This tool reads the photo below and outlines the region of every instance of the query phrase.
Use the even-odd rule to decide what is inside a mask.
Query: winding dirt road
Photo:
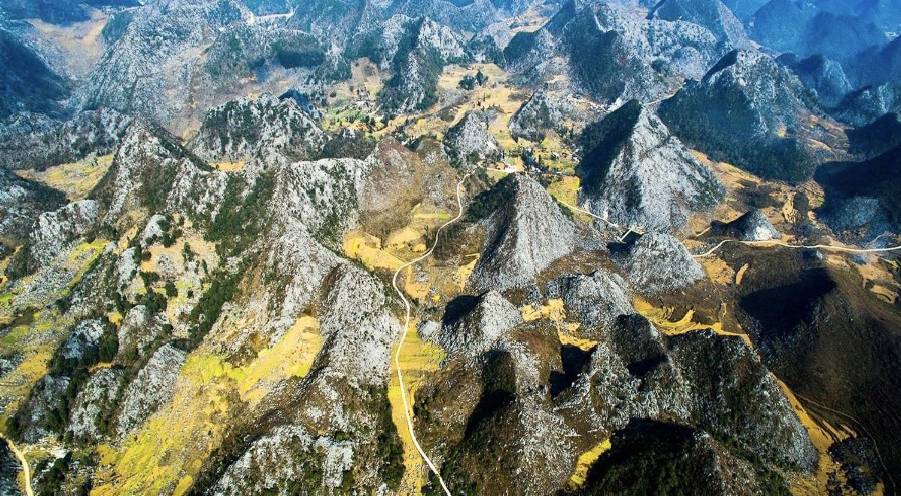
[[[394,357],[407,426],[411,438],[415,447],[429,468],[436,476],[443,490],[447,496],[452,496],[437,468],[421,446],[416,436],[412,420],[411,412],[412,408],[408,399],[400,360],[403,346],[408,333],[411,317],[411,304],[398,285],[398,278],[403,270],[429,257],[437,245],[441,233],[445,228],[458,221],[463,215],[463,210],[461,188],[472,172],[465,174],[456,185],[456,198],[458,209],[457,216],[440,226],[436,233],[432,246],[420,256],[400,266],[393,275],[392,286],[403,302],[405,309],[405,315],[402,332]]]
[[[1,434],[0,435],[0,439],[4,440],[19,461],[22,466],[22,470],[24,478],[26,496],[34,496],[31,480],[30,466],[24,455],[14,443],[9,439]]]
[[[456,185],[457,215],[452,219],[440,226],[436,233],[434,242],[430,248],[420,256],[400,266],[393,275],[392,286],[403,302],[405,309],[405,314],[402,334],[397,348],[394,357],[407,426],[411,438],[415,447],[424,461],[437,478],[444,492],[447,496],[451,494],[437,468],[421,446],[415,434],[409,401],[400,360],[403,346],[407,336],[410,324],[412,307],[410,302],[398,285],[398,280],[402,271],[411,266],[429,257],[437,245],[441,232],[446,228],[461,219],[463,215],[461,188],[472,172],[468,172]],[[772,247],[776,246],[795,249],[817,249],[859,254],[901,251],[901,245],[884,248],[853,248],[821,244],[813,245],[794,245],[775,240],[765,241],[746,241],[731,239],[722,241],[703,253],[692,255],[696,258],[703,258],[711,255],[727,243],[734,242],[759,247]],[[621,226],[591,212],[558,199],[561,204],[574,211],[588,215],[593,218],[600,220],[610,227],[623,230],[624,234],[620,239],[624,239],[631,231],[641,235],[641,231],[628,227]],[[492,169],[502,172],[510,173],[511,171],[499,169]]]

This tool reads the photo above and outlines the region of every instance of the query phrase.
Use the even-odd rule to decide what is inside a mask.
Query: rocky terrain
[[[0,0],[0,325],[0,494],[76,495],[513,494],[897,494],[901,464],[897,431],[901,313],[898,86],[901,8],[896,2],[501,0],[102,0],[42,1]]]

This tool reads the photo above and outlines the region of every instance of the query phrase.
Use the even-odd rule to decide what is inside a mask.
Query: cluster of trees
[[[459,87],[467,91],[472,90],[477,86],[483,86],[487,82],[489,78],[479,69],[475,75],[467,75],[462,78],[459,83]]]

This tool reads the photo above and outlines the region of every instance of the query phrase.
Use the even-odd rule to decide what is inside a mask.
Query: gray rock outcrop
[[[444,324],[435,338],[448,353],[461,353],[470,357],[475,357],[488,350],[503,334],[522,322],[521,311],[496,291],[490,291],[478,297],[473,309],[458,319]]]
[[[119,438],[126,436],[129,432],[144,421],[171,398],[180,369],[186,358],[185,353],[169,344],[165,344],[155,351],[146,364],[136,375],[123,391],[119,414],[116,420],[116,432]]]
[[[641,236],[613,255],[613,260],[623,268],[633,290],[637,292],[650,294],[676,291],[692,284],[705,276],[704,270],[680,241],[669,234],[652,232]]]
[[[617,224],[645,230],[672,232],[682,227],[693,213],[710,209],[723,199],[725,191],[712,171],[701,165],[679,139],[671,135],[668,129],[653,112],[633,99],[604,118],[600,123],[588,127],[583,134],[585,157],[576,172],[582,177],[580,196],[590,211]],[[595,222],[602,227],[607,226],[600,221]]]
[[[575,227],[542,186],[533,180],[521,174],[512,174],[507,176],[486,193],[486,200],[499,207],[488,218],[488,237],[483,251],[469,280],[469,286],[478,291],[493,289],[501,291],[510,288],[527,284],[555,260],[570,253],[575,247],[576,240]]]

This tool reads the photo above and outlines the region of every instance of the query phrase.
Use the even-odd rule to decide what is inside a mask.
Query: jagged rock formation
[[[775,239],[779,239],[781,235],[775,228],[762,211],[758,209],[754,209],[749,211],[732,221],[725,223],[716,220],[712,225],[711,232],[718,235],[728,236],[745,241],[762,241]]]
[[[574,226],[542,186],[533,180],[520,174],[510,174],[485,193],[481,200],[497,207],[487,218],[488,236],[485,246],[468,283],[476,292],[491,289],[502,290],[526,284],[555,260],[571,252],[575,246],[576,238]]]
[[[30,273],[51,262],[59,255],[72,246],[73,242],[85,235],[94,228],[99,215],[99,204],[91,199],[71,203],[54,211],[41,214],[38,218],[29,236],[27,252],[23,252],[25,270]]]
[[[709,66],[732,47],[717,41],[716,35],[700,25],[685,21],[672,21],[643,18],[635,11],[621,5],[592,2],[568,2],[541,30],[518,33],[503,52],[511,69],[524,82],[532,84],[561,75],[570,76],[574,89],[583,91],[602,101],[633,99],[650,102],[668,94],[674,85],[687,77],[699,78]]]
[[[676,291],[690,285],[704,277],[703,269],[686,248],[676,238],[664,233],[650,232],[625,245],[613,254],[613,259],[622,267],[631,286],[635,291],[650,294]]]
[[[42,115],[28,112],[19,113],[0,125],[0,165],[9,169],[41,169],[58,164],[78,161],[91,154],[102,155],[113,152],[134,119],[110,109],[104,109],[81,111],[64,121],[53,120]]]
[[[33,224],[42,213],[59,209],[65,201],[64,194],[38,183],[20,178],[4,168],[0,168],[0,238],[13,241],[25,241],[29,235]]]
[[[791,68],[808,89],[814,92],[818,102],[825,108],[831,108],[836,106],[841,102],[845,95],[853,89],[841,65],[837,62],[820,55],[816,55],[800,60],[791,55],[783,55],[776,60]]]
[[[298,106],[293,99],[279,99],[268,93],[256,98],[246,97],[228,102],[207,112],[200,129],[189,145],[192,151],[207,161],[223,161],[236,162],[257,159],[268,164],[281,157],[290,161],[314,158],[321,152],[326,140],[325,133],[320,129],[312,116]]]
[[[434,257],[401,274],[411,298],[427,373],[405,376],[415,387],[414,428],[455,493],[578,494],[573,473],[581,454],[614,443],[589,472],[583,492],[649,492],[640,482],[622,484],[621,474],[638,477],[658,491],[777,494],[795,480],[812,481],[817,454],[779,384],[758,359],[759,355],[801,394],[854,413],[892,469],[898,469],[893,411],[896,310],[872,297],[891,298],[886,274],[869,283],[846,269],[797,277],[797,267],[835,262],[805,252],[727,244],[707,270],[743,267],[735,283],[703,282],[704,270],[671,233],[722,198],[722,188],[683,143],[766,167],[785,139],[831,148],[824,134],[842,130],[816,112],[797,79],[754,48],[716,62],[735,46],[748,47],[742,28],[718,0],[596,1],[488,0],[178,0],[130,4],[126,0],[46,3],[0,0],[0,12],[56,19],[91,12],[86,23],[57,25],[0,17],[0,29],[14,40],[5,81],[16,100],[0,102],[0,179],[0,409],[7,413],[4,434],[28,451],[51,446],[54,455],[32,466],[37,494],[70,494],[87,487],[105,493],[280,494],[404,494],[421,474],[410,471],[392,360],[401,328],[390,268],[436,242]],[[825,165],[818,176],[827,201],[810,223],[827,220],[840,236],[858,239],[897,227],[895,153],[856,165]],[[582,203],[618,222],[652,229],[620,246],[556,204],[548,192],[573,194],[566,167],[541,172],[539,180],[479,170],[504,158],[494,124],[520,100],[524,104],[510,119],[510,136],[539,142],[521,158],[545,152],[581,159]],[[816,58],[792,65],[823,102],[856,85],[894,85],[863,67],[878,60],[893,75],[896,44],[884,44],[848,60]],[[485,61],[503,100],[486,111],[472,107],[486,92],[461,91],[450,78]],[[706,125],[694,135],[662,121],[652,109],[687,78],[697,79],[680,92],[686,115]],[[779,234],[754,210],[713,233],[754,240]],[[62,195],[12,174],[21,167],[48,182],[72,176],[89,199],[67,204]],[[891,118],[849,134],[861,158],[885,152],[872,138],[894,130]],[[730,208],[759,201],[771,185],[734,176]],[[862,439],[833,445],[832,458],[845,466],[871,468]],[[456,212],[458,180],[466,214],[436,241],[434,228]],[[100,59],[87,77],[64,58],[81,50]],[[98,185],[96,166],[82,177],[83,159],[116,154]],[[675,311],[690,309],[681,322],[714,322],[714,331],[679,331]],[[806,45],[844,54],[833,42],[839,27]],[[649,305],[670,312],[656,324],[634,312]],[[762,0],[728,0],[745,20]],[[853,14],[869,23],[885,7],[860,5]],[[892,107],[878,94],[853,112]],[[773,175],[795,173],[796,156],[782,159]],[[847,425],[824,410],[814,410],[829,425]],[[576,132],[616,108],[575,143]],[[741,339],[733,309],[755,348]],[[353,245],[362,236],[380,247]],[[447,116],[465,115],[455,127]]]
[[[25,412],[17,417],[16,423],[20,438],[27,442],[34,443],[46,436],[51,435],[55,427],[54,423],[59,422],[58,412],[62,410],[70,378],[65,376],[44,375],[38,382],[32,390],[24,409],[19,411]]]
[[[464,46],[464,41],[450,29],[427,18],[412,20],[391,18],[402,24],[396,28],[399,32],[390,33],[391,23],[386,28],[386,34],[393,34],[395,48],[391,57],[391,65],[394,75],[386,84],[385,90],[380,97],[382,104],[389,109],[400,111],[416,109],[423,110],[431,106],[436,100],[436,90],[437,82],[444,65],[465,61],[469,56]]]
[[[616,318],[622,315],[632,313],[632,308],[627,283],[617,274],[602,270],[598,270],[591,274],[566,276],[554,281],[547,290],[547,295],[551,297],[558,296],[562,299],[568,312],[577,320],[587,326],[605,328],[614,324]]]
[[[211,483],[199,487],[207,494],[256,494],[268,490],[285,491],[298,487],[304,492],[334,491],[345,483],[345,473],[352,471],[354,488],[396,487],[400,474],[395,472],[389,477],[385,469],[396,470],[399,460],[389,457],[400,456],[397,436],[387,411],[386,388],[391,347],[401,328],[387,307],[384,288],[378,280],[349,264],[343,264],[329,276],[321,304],[325,310],[321,327],[324,342],[313,370],[308,377],[289,382],[282,391],[276,391],[267,409],[271,411],[283,410],[283,418],[274,422],[262,414],[259,425],[251,421],[246,426],[257,434],[247,439],[238,437],[239,450],[223,465],[210,471]],[[373,463],[358,463],[361,458]]]
[[[568,122],[578,125],[593,121],[596,114],[591,110],[585,111],[579,107],[571,96],[564,93],[545,89],[538,90],[527,100],[523,104],[510,119],[509,128],[512,136],[516,138],[523,138],[535,142],[541,142],[549,131],[560,133],[566,130],[563,126]]]
[[[489,126],[497,117],[495,112],[491,110],[476,110],[468,113],[447,132],[444,142],[447,152],[453,163],[465,167],[476,165],[488,161],[495,161],[500,159],[502,153],[499,145],[489,131]]]
[[[81,442],[97,442],[104,438],[106,427],[102,424],[109,418],[121,395],[125,376],[125,371],[121,369],[111,368],[97,370],[81,389],[72,406],[66,433]]]
[[[655,4],[648,14],[648,18],[674,21],[683,20],[703,26],[729,45],[735,48],[750,48],[750,41],[745,32],[741,22],[720,0],[665,0]]]
[[[796,77],[769,57],[758,52],[734,51],[725,56],[699,81],[690,81],[672,97],[661,103],[659,113],[661,118],[672,131],[686,142],[720,159],[731,162],[763,177],[797,181],[805,179],[812,173],[815,163],[814,158],[803,141],[810,135],[806,121],[816,108],[810,95]]]
[[[225,173],[214,170],[184,148],[176,139],[164,131],[140,123],[130,127],[116,153],[113,165],[95,192],[97,197],[105,204],[104,222],[113,223],[127,212],[143,207],[151,211],[167,212],[177,209],[191,216],[214,218],[221,204],[226,182]]]
[[[116,419],[116,432],[119,438],[126,436],[130,431],[140,424],[171,397],[181,365],[185,362],[186,354],[182,351],[166,343],[152,354],[146,364],[123,390],[121,401],[120,410]]]
[[[499,293],[495,291],[488,291],[475,301],[473,308],[462,317],[452,316],[446,316],[443,325],[436,338],[437,342],[450,353],[465,353],[471,356],[477,356],[491,348],[495,341],[507,331],[522,322],[522,316],[519,310]]]
[[[586,151],[577,171],[581,178],[580,197],[590,211],[620,225],[637,227],[643,230],[674,231],[682,227],[692,213],[710,209],[723,199],[724,190],[712,172],[699,163],[677,138],[671,136],[667,128],[654,113],[633,99],[604,118],[600,123],[588,127],[583,134],[582,145]]]

